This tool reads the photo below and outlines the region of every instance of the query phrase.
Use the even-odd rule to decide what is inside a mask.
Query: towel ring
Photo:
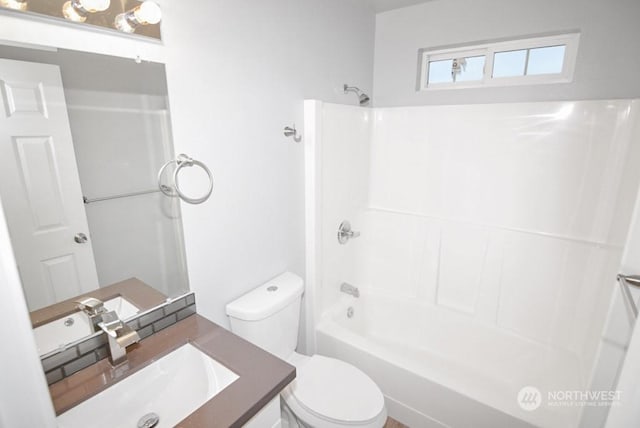
[[[177,162],[175,160],[171,160],[167,162],[160,168],[160,169],[158,173],[158,186],[160,191],[167,196],[172,197],[176,197],[178,196],[174,189],[171,187],[164,184],[162,184],[161,179],[167,166],[168,166],[172,163],[173,163]]]
[[[200,204],[206,201],[210,196],[213,190],[213,177],[211,172],[205,164],[197,160],[195,160],[184,154],[180,154],[176,158],[165,163],[160,169],[158,175],[158,185],[161,192],[167,196],[174,197],[179,197],[184,201],[191,204]],[[195,166],[194,165],[198,166],[204,170],[207,174],[209,179],[209,186],[205,195],[199,198],[192,198],[187,196],[180,190],[178,176],[182,168]],[[165,170],[171,163],[175,163],[177,166],[173,174],[173,187],[162,184],[161,180]]]

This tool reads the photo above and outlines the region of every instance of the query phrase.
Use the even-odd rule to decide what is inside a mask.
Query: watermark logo
[[[532,386],[525,386],[520,390],[518,394],[517,399],[519,405],[523,410],[530,411],[536,410],[542,403],[542,395],[540,391],[536,388]]]
[[[518,404],[524,411],[533,411],[537,409],[542,405],[549,407],[607,407],[619,405],[621,398],[621,392],[617,390],[550,390],[544,396],[538,388],[531,386],[524,386],[518,393],[517,398]]]

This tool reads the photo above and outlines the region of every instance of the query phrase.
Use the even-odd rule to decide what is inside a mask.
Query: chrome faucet
[[[351,225],[349,221],[345,220],[340,224],[339,229],[337,234],[338,242],[342,245],[346,244],[350,239],[354,239],[360,237],[360,232],[354,231],[351,229]]]
[[[75,301],[77,308],[81,310],[88,316],[93,333],[94,332],[99,331],[98,323],[102,320],[102,315],[107,312],[106,307],[105,309],[104,304],[101,300],[91,297],[81,300]]]
[[[344,293],[349,294],[356,298],[360,297],[360,293],[358,288],[352,285],[345,282],[343,282],[340,287],[340,291]]]
[[[137,332],[130,327],[121,320],[119,318],[115,311],[109,311],[102,314],[102,321],[97,324],[107,334],[109,343],[109,360],[114,367],[126,362],[127,360],[126,347],[135,343],[139,342],[140,338]]]

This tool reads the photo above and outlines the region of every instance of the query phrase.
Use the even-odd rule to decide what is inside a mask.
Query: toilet
[[[286,272],[226,305],[226,312],[230,319],[231,329],[234,333],[295,366],[298,375],[281,393],[283,427],[349,428],[382,428],[386,420],[387,413],[382,393],[376,384],[364,373],[356,367],[340,360],[319,355],[307,356],[295,352],[297,343],[301,301],[304,287],[302,279],[291,272]]]

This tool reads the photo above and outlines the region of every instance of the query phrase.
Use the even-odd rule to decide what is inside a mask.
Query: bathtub
[[[564,428],[578,426],[581,408],[542,406],[532,412],[521,409],[517,399],[519,390],[526,386],[536,386],[544,396],[551,390],[583,390],[580,363],[573,354],[546,346],[477,322],[465,315],[431,305],[380,295],[362,293],[360,299],[342,295],[339,301],[323,313],[316,329],[317,353],[344,360],[362,369],[378,384],[384,394],[390,416],[412,427],[464,427],[511,428],[536,426]]]

